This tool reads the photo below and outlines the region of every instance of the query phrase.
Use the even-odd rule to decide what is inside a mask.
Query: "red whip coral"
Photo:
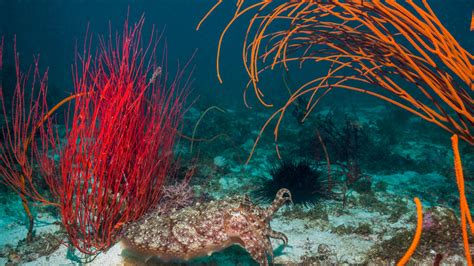
[[[184,71],[179,71],[173,82],[166,87],[168,76],[156,61],[156,49],[160,38],[153,30],[148,45],[143,48],[141,33],[144,21],[143,17],[137,24],[130,28],[125,24],[123,36],[109,39],[100,38],[99,50],[94,58],[89,51],[90,47],[86,44],[75,69],[74,81],[76,98],[68,126],[67,142],[60,150],[60,178],[54,186],[57,195],[60,199],[60,209],[63,223],[74,246],[84,253],[93,254],[109,248],[119,236],[123,225],[140,217],[158,202],[165,178],[173,172],[172,161],[177,127],[181,119],[186,90],[189,82],[180,82]],[[51,134],[45,131],[42,139],[51,138]]]
[[[3,117],[1,125],[0,137],[3,141],[0,145],[0,182],[9,187],[20,196],[25,213],[29,220],[27,240],[31,240],[33,232],[34,218],[29,205],[29,199],[45,204],[56,205],[44,197],[34,186],[33,169],[33,159],[36,155],[40,155],[38,151],[42,150],[48,146],[39,147],[34,141],[32,142],[32,137],[38,129],[37,125],[43,121],[43,117],[48,111],[46,103],[47,85],[47,70],[44,74],[39,72],[39,57],[35,57],[33,66],[25,73],[21,72],[19,55],[16,48],[16,39],[14,42],[14,52],[15,74],[16,82],[14,88],[11,88],[13,95],[11,99],[11,109],[7,110],[3,93],[2,78],[0,75],[0,106]],[[3,67],[3,36],[0,45],[0,72]],[[47,183],[51,180],[45,179]]]
[[[30,101],[25,94],[28,74],[24,75],[20,70],[18,56],[15,48],[15,58],[17,82],[12,101],[12,112],[8,116],[0,84],[0,100],[5,121],[1,137],[6,141],[0,145],[0,180],[20,195],[27,215],[30,219],[29,238],[33,228],[33,217],[28,205],[29,199],[60,208],[63,225],[73,246],[85,254],[94,254],[106,250],[119,238],[124,224],[136,220],[158,203],[162,193],[162,186],[166,177],[174,174],[173,159],[173,148],[176,140],[177,128],[182,118],[183,105],[188,91],[189,80],[183,80],[184,70],[178,70],[172,82],[166,71],[166,48],[163,54],[163,61],[158,64],[156,52],[160,37],[153,29],[145,46],[141,34],[144,22],[143,17],[131,28],[126,21],[122,37],[117,33],[115,38],[99,38],[98,50],[94,57],[90,54],[90,39],[86,38],[83,53],[78,55],[74,71],[74,93],[49,109],[46,103],[47,75],[40,75],[36,57],[32,75]],[[59,108],[74,100],[68,115],[66,141],[62,143],[53,127],[51,116]],[[56,201],[50,201],[43,197],[35,187],[32,171],[33,159],[38,163],[43,177]],[[59,165],[47,154],[54,149],[59,155]],[[0,46],[0,71],[2,67],[3,37]]]

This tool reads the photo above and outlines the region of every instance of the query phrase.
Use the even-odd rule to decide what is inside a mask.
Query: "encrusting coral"
[[[176,260],[186,260],[208,255],[226,248],[234,244],[240,245],[249,252],[253,259],[262,265],[268,265],[268,256],[273,257],[273,249],[269,238],[281,239],[286,246],[288,240],[285,234],[271,230],[270,221],[277,210],[288,201],[292,201],[291,192],[287,189],[283,188],[278,191],[272,204],[266,209],[254,205],[247,196],[240,198],[232,198],[224,200],[213,201],[203,204],[197,203],[193,206],[184,208],[171,213],[166,216],[160,216],[152,212],[138,222],[131,224],[124,235],[123,242],[128,251],[150,258],[156,256],[165,261]]]

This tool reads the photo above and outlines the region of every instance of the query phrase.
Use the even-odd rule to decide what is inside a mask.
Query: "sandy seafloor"
[[[395,152],[416,160],[433,160],[433,171],[409,169],[370,173],[373,188],[369,196],[352,191],[344,208],[340,200],[332,198],[325,198],[307,206],[296,205],[283,207],[275,216],[271,223],[273,229],[285,233],[289,240],[289,246],[283,248],[280,242],[272,240],[274,251],[274,263],[283,265],[298,264],[312,265],[317,264],[362,264],[385,265],[394,263],[374,254],[377,246],[402,232],[408,231],[412,237],[416,219],[416,212],[413,197],[420,197],[424,205],[424,211],[435,205],[444,212],[452,212],[457,203],[457,189],[453,179],[442,174],[437,170],[442,163],[448,170],[452,165],[452,156],[448,134],[440,133],[441,136],[447,136],[445,145],[438,142],[430,143],[430,137],[419,138],[419,134],[407,134],[399,140]],[[219,198],[252,190],[258,183],[270,178],[270,170],[277,160],[273,143],[269,141],[260,143],[250,163],[244,167],[235,157],[239,156],[245,159],[258,133],[258,124],[253,121],[244,121],[251,132],[233,145],[217,145],[221,149],[211,150],[212,145],[195,144],[195,149],[206,150],[197,161],[197,165],[200,169],[194,178],[193,185],[197,191],[205,191],[215,198]],[[1,193],[0,198],[0,234],[1,256],[10,256],[10,264],[14,253],[22,257],[20,249],[12,252],[17,244],[26,234],[26,228],[19,198],[14,193]],[[424,251],[413,259],[416,264],[431,265],[437,253],[443,255],[443,263],[447,265],[464,264],[460,234],[451,237],[451,243],[435,245],[431,248],[423,246]],[[243,248],[235,246],[206,258],[196,259],[189,264],[238,265],[251,265],[255,264]],[[21,261],[21,265],[78,265],[66,246],[62,245],[49,255],[28,254],[28,262]],[[136,263],[123,257],[120,242],[105,253],[99,254],[89,265],[132,265]],[[57,218],[45,209],[39,208],[36,217],[36,234],[40,236],[48,232],[53,233],[58,230]],[[298,131],[305,130],[294,123],[288,123],[279,144],[283,154],[297,144],[284,140],[284,136],[299,135]],[[366,115],[358,120],[362,123],[369,123],[383,115],[382,106],[360,111]],[[230,121],[236,118],[245,119],[235,111],[228,110],[222,119]],[[186,118],[196,121],[202,111],[192,107]],[[206,119],[210,124],[219,121],[225,125],[226,121],[213,120],[218,114],[208,114],[201,127],[205,128]],[[400,243],[398,250],[404,250],[409,244],[410,240]],[[267,114],[258,112],[252,119],[266,118]],[[227,129],[221,125],[223,131],[231,135],[232,131],[243,129]],[[7,264],[8,257],[0,257],[0,264]],[[375,189],[380,181],[386,185],[384,189]],[[395,251],[381,248],[388,256]],[[452,229],[460,233],[461,228],[451,224]],[[412,124],[425,123],[412,118]],[[436,250],[440,247],[449,247],[449,250]],[[208,180],[206,185],[200,184],[200,180]],[[206,131],[202,129],[197,135],[203,135]],[[271,136],[272,127],[267,134]]]

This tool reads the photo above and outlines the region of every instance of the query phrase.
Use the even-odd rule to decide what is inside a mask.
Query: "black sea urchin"
[[[266,181],[262,187],[255,191],[257,197],[265,201],[271,201],[277,191],[281,188],[287,188],[292,192],[293,198],[293,202],[296,204],[304,204],[311,203],[318,199],[322,194],[323,190],[320,178],[322,176],[321,172],[311,166],[308,161],[302,161],[298,162],[294,161],[282,161],[271,170],[272,179]]]

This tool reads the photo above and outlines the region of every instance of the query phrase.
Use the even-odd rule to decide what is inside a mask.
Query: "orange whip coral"
[[[474,9],[472,13],[471,20],[470,31],[474,31]]]
[[[243,62],[250,81],[243,94],[246,100],[248,88],[252,88],[257,99],[265,107],[273,108],[274,104],[268,101],[260,84],[262,73],[281,65],[287,71],[295,66],[300,68],[305,64],[313,63],[328,68],[326,75],[315,74],[304,84],[292,92],[285,104],[278,107],[263,126],[251,152],[250,159],[263,132],[269,125],[271,121],[276,120],[274,131],[275,144],[278,140],[278,131],[288,107],[301,97],[307,98],[305,119],[329,91],[336,89],[344,89],[369,94],[402,108],[440,127],[474,146],[473,128],[474,124],[473,75],[473,64],[474,56],[463,48],[444,26],[433,11],[426,0],[421,1],[420,5],[412,1],[397,2],[393,0],[385,1],[261,1],[249,3],[243,0],[238,0],[234,15],[223,31],[219,40],[217,55],[217,71],[220,82],[219,58],[224,37],[231,25],[241,16],[252,12],[244,40],[242,54]],[[460,159],[456,160],[456,172],[460,192],[464,193],[462,184]],[[466,201],[461,199],[461,209],[471,226],[469,211]],[[223,1],[218,1],[204,17],[197,27],[220,5]],[[466,259],[471,263],[466,237]],[[462,223],[465,232],[466,223]],[[277,152],[280,157],[277,143]]]

